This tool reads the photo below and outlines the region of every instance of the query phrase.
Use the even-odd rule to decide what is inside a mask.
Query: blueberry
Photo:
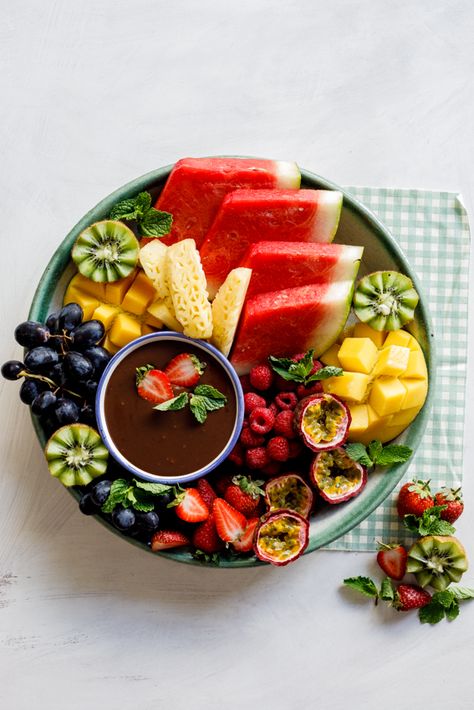
[[[15,340],[23,347],[32,348],[43,345],[47,342],[50,336],[50,330],[44,325],[35,321],[27,321],[18,325],[15,330],[14,333]]]
[[[89,379],[93,373],[93,366],[90,361],[78,352],[70,351],[65,356],[63,361],[64,365],[64,369],[68,378],[73,381],[81,381]]]
[[[58,353],[48,347],[39,346],[30,350],[25,357],[25,367],[32,372],[40,372],[56,364],[59,360]]]
[[[169,503],[173,500],[175,496],[173,494],[172,490],[162,494],[156,499],[155,506],[159,511],[165,511],[169,510],[167,507]]]
[[[135,514],[133,510],[129,508],[123,508],[119,507],[114,510],[112,514],[112,521],[115,527],[119,530],[123,532],[131,531],[135,524],[136,520]]]
[[[140,512],[135,514],[137,523],[140,529],[146,532],[152,533],[158,529],[160,524],[160,518],[158,514],[154,511],[147,512]]]
[[[4,378],[10,380],[16,380],[18,377],[20,372],[24,369],[24,365],[21,361],[11,360],[4,363],[1,368],[1,373]]]
[[[69,303],[60,310],[58,317],[58,326],[60,331],[66,330],[67,331],[71,331],[82,323],[83,315],[83,309],[78,303]]]
[[[93,485],[90,491],[91,498],[96,506],[100,507],[104,504],[108,497],[110,493],[111,487],[111,481],[103,479],[97,482]]]
[[[99,378],[108,363],[110,359],[110,355],[106,349],[100,346],[93,346],[86,349],[83,354],[92,364],[94,368],[94,377]]]
[[[56,403],[57,399],[56,395],[52,391],[47,390],[38,394],[36,398],[33,401],[31,407],[33,413],[37,415],[43,415]]]
[[[91,320],[83,323],[76,328],[71,333],[71,335],[75,349],[80,350],[84,350],[98,344],[105,334],[105,328],[101,321],[97,320]]]
[[[59,426],[77,422],[79,419],[80,410],[76,403],[69,399],[61,397],[57,401],[54,411],[55,417]]]
[[[37,380],[29,379],[25,379],[20,388],[19,394],[21,401],[30,406],[34,400],[38,395],[41,392],[47,389],[47,385],[44,383]]]
[[[82,495],[79,504],[79,508],[82,513],[86,515],[95,515],[98,511],[98,507],[94,503],[92,497],[90,493],[86,493]]]

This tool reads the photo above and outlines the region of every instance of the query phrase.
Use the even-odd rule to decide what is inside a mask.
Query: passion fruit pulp
[[[330,451],[320,452],[314,459],[310,469],[310,480],[323,499],[332,504],[340,503],[358,495],[363,489],[367,482],[367,472],[366,468],[351,458],[341,446]]]
[[[279,510],[270,513],[261,521],[256,531],[254,543],[254,550],[258,559],[276,566],[283,566],[295,560],[302,555],[309,542],[309,524],[308,520],[296,512],[289,510]]]
[[[283,509],[294,511],[307,518],[311,510],[313,502],[313,493],[308,485],[299,475],[293,473],[289,473],[269,480],[265,487],[265,500],[270,512]]]
[[[296,432],[300,436],[307,447],[316,452],[337,448],[345,442],[351,421],[350,411],[343,401],[332,395],[325,393],[313,395],[302,399],[296,407],[293,421]]]

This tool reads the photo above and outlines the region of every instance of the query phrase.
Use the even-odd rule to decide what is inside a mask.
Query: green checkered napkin
[[[420,280],[433,322],[437,355],[437,393],[430,418],[421,444],[406,474],[406,481],[416,476],[424,480],[430,479],[433,490],[444,485],[457,486],[462,482],[464,411],[468,337],[467,333],[468,303],[469,253],[470,234],[467,213],[457,193],[415,190],[348,187],[348,191],[376,214],[397,239]],[[410,540],[409,534],[405,536],[396,513],[397,486],[394,492],[364,521],[350,532],[329,545],[326,549],[340,550],[373,551],[377,548],[376,540]]]

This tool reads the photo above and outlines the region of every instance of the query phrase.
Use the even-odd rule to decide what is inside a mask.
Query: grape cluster
[[[83,321],[83,310],[77,303],[69,303],[56,312],[49,315],[44,324],[34,321],[26,321],[18,325],[14,334],[17,342],[27,350],[24,361],[11,360],[2,364],[1,373],[6,379],[13,380],[24,378],[20,390],[20,398],[25,404],[30,405],[33,413],[38,416],[48,436],[61,426],[77,422],[95,425],[95,396],[99,379],[110,358],[109,352],[99,345],[105,333],[103,324],[97,320]]]

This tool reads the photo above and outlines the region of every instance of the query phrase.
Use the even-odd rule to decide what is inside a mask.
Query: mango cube
[[[111,329],[109,332],[109,338],[115,346],[122,347],[136,338],[140,337],[141,333],[141,326],[139,322],[131,316],[121,312],[115,319]]]
[[[102,322],[106,330],[109,330],[111,326],[113,321],[119,312],[117,308],[109,304],[101,303],[93,312],[92,318],[98,320]]]
[[[137,315],[143,314],[156,295],[155,290],[151,282],[143,272],[139,272],[132,285],[126,293],[122,301],[122,308],[127,311]]]
[[[407,409],[403,409],[396,413],[392,415],[388,418],[387,425],[396,427],[401,426],[406,427],[416,416],[421,409],[418,407],[412,407]]]
[[[118,305],[121,304],[127,291],[130,287],[134,279],[137,274],[137,270],[136,270],[126,277],[106,284],[105,291],[105,300]]]
[[[95,282],[79,273],[74,278],[74,286],[79,289],[85,292],[89,295],[95,296],[98,301],[103,301],[105,297],[105,284],[100,282]]]
[[[401,330],[397,330],[389,332],[384,342],[384,347],[388,347],[394,345],[405,347],[410,347],[412,337],[407,331],[399,329]]]
[[[404,373],[408,365],[410,353],[409,348],[396,345],[392,345],[383,348],[379,355],[376,368],[377,375],[392,376],[398,376]]]
[[[425,360],[423,354],[420,350],[411,350],[409,355],[408,364],[404,374],[405,378],[423,379],[427,379],[427,370]]]
[[[369,425],[368,412],[368,408],[366,404],[348,404],[351,415],[351,422],[349,430],[349,435],[354,438],[366,431]]]
[[[82,308],[84,313],[83,320],[90,320],[95,310],[99,305],[99,303],[95,297],[85,293],[84,292],[73,287],[68,287],[64,300],[64,304],[71,303],[78,303]]]
[[[338,358],[344,370],[368,374],[372,371],[378,356],[378,351],[376,346],[370,338],[357,338],[347,337],[343,342],[338,353]]]
[[[399,411],[407,394],[407,391],[403,384],[395,377],[379,377],[374,383],[369,398],[369,402],[379,416],[384,416]]]
[[[333,377],[327,379],[322,382],[324,392],[338,396],[344,400],[348,400],[354,402],[362,402],[365,397],[366,392],[369,382],[369,378],[367,374],[355,372],[346,372],[345,370],[341,376]]]
[[[417,407],[421,407],[426,398],[427,392],[427,381],[423,379],[402,379],[400,382],[405,391],[405,397],[401,406],[404,409]]]
[[[387,335],[385,331],[377,331],[372,328],[366,324],[361,322],[354,325],[353,336],[356,338],[370,338],[376,346],[377,348],[381,348]]]
[[[328,350],[319,357],[319,360],[325,365],[333,366],[338,367],[342,367],[338,358],[338,353],[340,346],[338,343],[334,343]]]

